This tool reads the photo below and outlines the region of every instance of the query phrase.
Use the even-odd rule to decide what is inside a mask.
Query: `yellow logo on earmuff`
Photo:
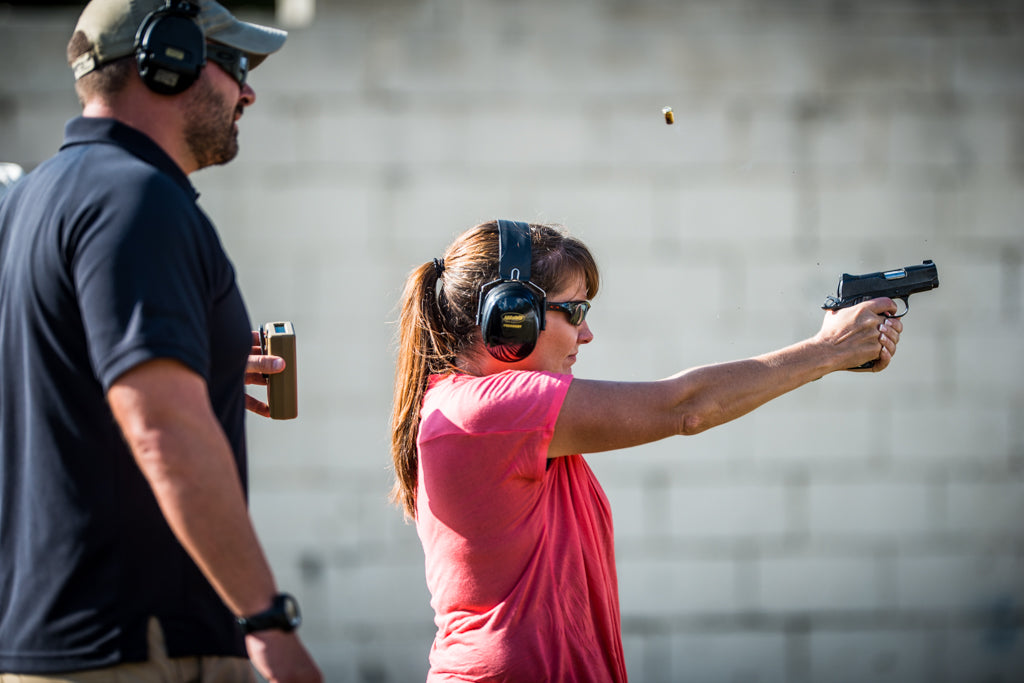
[[[516,329],[521,328],[526,318],[526,315],[521,313],[507,312],[502,314],[502,326],[504,327]]]

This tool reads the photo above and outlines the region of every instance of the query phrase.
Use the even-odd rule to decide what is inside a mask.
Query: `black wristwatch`
[[[302,621],[298,603],[294,597],[286,593],[280,593],[274,596],[270,608],[254,615],[238,617],[237,621],[244,633],[248,634],[259,631],[274,629],[290,632],[298,628]]]

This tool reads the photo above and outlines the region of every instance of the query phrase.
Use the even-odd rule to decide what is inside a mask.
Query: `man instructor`
[[[67,49],[84,113],[66,125],[64,142],[57,154],[19,181],[0,201],[0,623],[0,681],[255,681],[252,664],[270,681],[320,682],[320,673],[294,631],[299,621],[294,597],[279,591],[246,509],[245,380],[252,330],[232,267],[187,175],[198,169],[230,161],[237,153],[238,119],[256,99],[246,73],[285,43],[285,32],[239,21],[218,3],[153,0],[93,0],[84,9]]]

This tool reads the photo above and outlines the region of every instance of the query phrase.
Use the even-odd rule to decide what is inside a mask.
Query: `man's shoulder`
[[[201,215],[194,198],[166,173],[122,147],[103,143],[87,143],[61,151],[67,157],[63,162],[62,183],[65,195],[70,201],[69,208],[97,212],[96,207],[103,207],[96,213],[114,221],[123,220],[136,221],[142,218],[157,223],[189,221],[197,220]]]
[[[187,177],[164,150],[152,139],[142,132],[116,119],[78,117],[68,122],[63,143],[55,160],[58,165],[71,163],[81,174],[97,183],[99,187],[132,189],[138,192],[154,185],[164,189],[171,198],[184,203],[193,204],[197,196]]]

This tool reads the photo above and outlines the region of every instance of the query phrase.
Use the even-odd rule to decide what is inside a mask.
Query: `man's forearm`
[[[238,615],[255,613],[267,607],[276,590],[272,572],[259,544],[246,507],[240,478],[227,440],[209,405],[203,380],[174,361],[153,361],[134,369],[118,380],[108,394],[108,400],[142,472],[152,488],[165,518],[175,535],[231,610]]]

